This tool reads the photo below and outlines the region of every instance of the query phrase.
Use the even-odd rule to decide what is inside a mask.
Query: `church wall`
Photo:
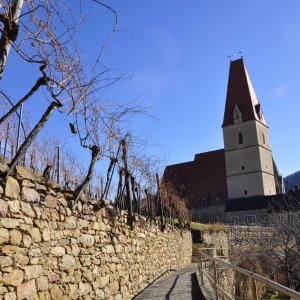
[[[259,151],[259,147],[253,147],[244,149],[240,149],[232,151],[226,152],[225,156],[226,166],[226,170],[227,176],[242,174],[245,174],[251,172],[255,172],[259,170],[261,170],[261,164],[259,158],[260,154]],[[244,166],[244,170],[243,171],[242,166]]]
[[[264,148],[260,147],[259,148],[260,161],[261,167],[259,168],[265,172],[270,174],[273,176],[274,176],[273,161],[272,157],[272,153],[268,150]],[[274,178],[273,179],[274,181]]]
[[[269,174],[263,173],[263,181],[264,185],[265,195],[272,195],[276,194],[276,189],[274,176]]]
[[[246,197],[258,195],[264,195],[264,190],[262,177],[262,173],[258,172],[254,173],[250,173],[236,176],[231,176],[227,177],[228,193],[229,199],[233,198]],[[247,195],[246,196],[244,192],[245,190],[247,191]]]

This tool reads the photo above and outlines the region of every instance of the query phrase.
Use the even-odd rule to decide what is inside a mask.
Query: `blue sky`
[[[134,76],[130,79],[118,83],[104,93],[103,98],[125,103],[137,99],[137,103],[150,107],[153,118],[144,116],[138,117],[129,124],[131,128],[149,138],[153,146],[147,151],[166,157],[169,164],[192,160],[196,153],[223,148],[222,125],[229,66],[227,55],[242,51],[250,75],[270,129],[271,143],[274,157],[281,173],[285,176],[300,169],[300,142],[298,138],[299,133],[300,89],[299,85],[300,71],[300,20],[299,16],[300,6],[299,0],[243,0],[220,1],[212,0],[201,1],[197,0],[184,1],[172,0],[129,0],[106,2],[116,9],[119,19],[119,29],[102,55],[102,62],[109,67],[119,69]],[[113,24],[113,16],[107,12],[99,9],[94,9],[92,4],[89,17],[79,36],[82,46],[82,52],[86,61],[92,61],[97,54],[97,46],[104,40]],[[23,83],[18,91],[19,95],[26,90],[30,81],[24,77],[25,67],[16,64],[11,56],[3,84],[10,85],[13,77]],[[55,117],[49,123],[44,131],[55,134],[61,117]],[[38,119],[41,112],[30,106],[34,119]],[[85,154],[76,149],[76,143],[70,142],[70,147],[84,157]],[[69,135],[67,128],[61,130],[61,138]],[[38,98],[33,105],[38,108]]]

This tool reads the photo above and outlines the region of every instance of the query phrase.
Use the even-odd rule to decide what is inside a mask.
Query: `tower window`
[[[243,135],[240,131],[238,135],[238,140],[239,144],[243,144],[244,143],[243,140]]]
[[[263,132],[262,131],[262,136],[263,144],[265,144],[265,136]]]
[[[244,195],[247,195],[247,190],[244,190]]]
[[[245,170],[245,166],[243,164],[242,169],[243,170]]]

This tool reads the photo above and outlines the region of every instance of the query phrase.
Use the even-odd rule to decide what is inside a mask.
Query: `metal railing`
[[[251,283],[251,292],[253,300],[260,300],[259,294],[258,292],[257,283],[261,283],[266,286],[278,292],[290,297],[290,299],[296,300],[300,300],[300,293],[299,293],[276,282],[257,274],[247,270],[225,261],[220,258],[226,258],[226,256],[219,256],[215,257],[216,251],[227,251],[227,250],[215,248],[200,248],[199,251],[199,257],[198,266],[201,286],[204,284],[204,275],[206,276],[215,291],[215,300],[224,299],[235,300],[234,296],[225,291],[219,284],[217,266],[221,266],[225,268],[238,273],[244,275],[250,279]],[[205,267],[207,261],[211,262],[212,268],[212,272],[213,276],[206,272],[203,267],[203,263],[205,263]],[[205,253],[208,249],[211,253],[209,254]]]

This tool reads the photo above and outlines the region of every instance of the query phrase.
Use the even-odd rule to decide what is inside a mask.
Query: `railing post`
[[[252,298],[254,300],[259,300],[258,289],[257,291],[257,286],[255,278],[250,278],[251,282],[251,286]]]
[[[203,270],[202,259],[202,255],[200,252],[199,270],[201,282],[201,286],[202,285],[204,284],[203,275]]]
[[[218,285],[217,278],[217,272],[216,263],[214,259],[212,262],[213,266],[213,270],[214,282],[215,292],[216,300],[218,300],[218,290],[217,283]]]

